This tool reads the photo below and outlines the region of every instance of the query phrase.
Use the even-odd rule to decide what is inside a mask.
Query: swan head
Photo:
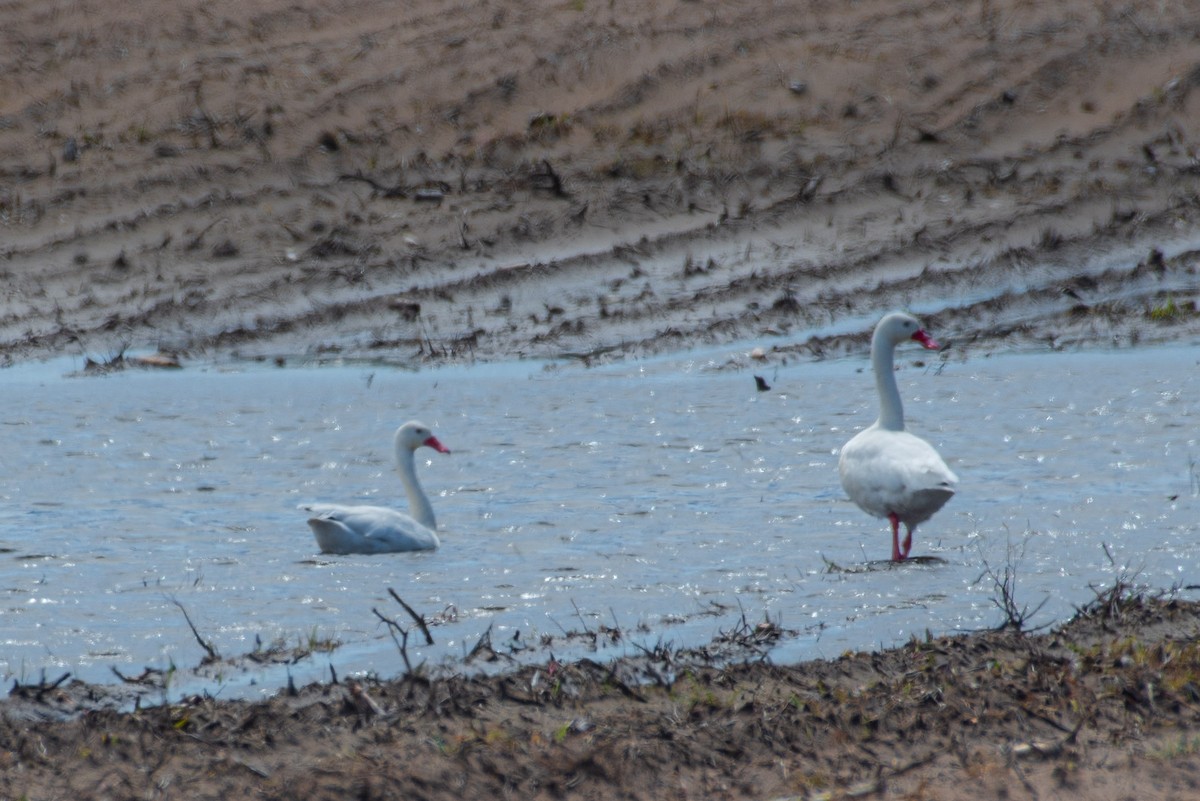
[[[405,450],[412,452],[423,446],[432,448],[440,453],[449,454],[450,450],[443,445],[432,432],[430,428],[417,421],[411,421],[400,426],[395,435],[395,445],[398,452]]]
[[[882,318],[876,327],[874,337],[880,338],[894,347],[910,340],[917,342],[927,349],[936,350],[940,348],[939,344],[923,329],[919,321],[911,315],[901,312],[893,312]]]

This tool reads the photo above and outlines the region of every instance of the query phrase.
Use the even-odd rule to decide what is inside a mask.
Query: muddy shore
[[[92,704],[98,689],[79,685],[21,687],[5,702],[0,720],[0,793],[10,798],[230,798],[620,798],[641,799],[990,798],[1187,799],[1200,789],[1200,604],[1136,594],[1118,583],[1054,633],[1027,634],[1011,627],[952,638],[915,638],[902,648],[792,666],[773,665],[762,649],[777,633],[760,624],[741,631],[746,659],[715,667],[692,654],[662,650],[611,664],[553,661],[496,676],[430,678],[419,673],[389,681],[347,679],[283,691],[269,701],[237,702],[198,696],[122,714]]]
[[[583,365],[710,345],[771,360],[808,360],[860,350],[880,312],[902,306],[918,312],[958,359],[998,350],[1138,347],[1197,339],[1200,193],[1200,8],[1196,3],[804,2],[528,3],[228,0],[173,3],[11,0],[0,14],[0,362],[10,364],[68,354],[105,363],[126,352],[159,352],[176,361],[369,359],[404,365],[541,358]],[[1190,799],[1200,794],[1200,606],[1119,586],[1054,633],[988,632],[799,665],[771,664],[768,629],[745,657],[716,665],[661,652],[639,666],[552,662],[497,676],[334,681],[255,703],[196,697],[119,713],[93,702],[113,689],[18,681],[0,708],[0,798],[648,798]]]
[[[78,1],[18,2],[6,6],[0,78],[0,264],[4,280],[0,357],[10,362],[64,353],[100,359],[155,348],[190,359],[367,357],[407,364],[474,359],[551,358],[590,362],[701,345],[756,344],[773,355],[811,358],[858,347],[881,310],[910,306],[958,348],[1125,346],[1194,337],[1200,167],[1194,129],[1200,85],[1199,18],[1191,2],[1142,8],[1085,2],[886,3],[671,3],[422,2],[400,9],[366,0],[337,4],[253,2],[134,3],[116,11]]]

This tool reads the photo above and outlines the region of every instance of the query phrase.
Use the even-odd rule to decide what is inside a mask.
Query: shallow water
[[[425,616],[440,616],[433,647],[408,646],[410,657],[438,664],[458,660],[491,625],[493,643],[533,643],[550,634],[557,658],[580,656],[586,647],[563,632],[619,627],[625,637],[599,651],[604,658],[637,652],[639,644],[699,645],[747,620],[771,619],[800,633],[771,652],[776,661],[794,661],[1000,623],[996,590],[983,568],[1017,568],[1017,603],[1039,609],[1033,625],[1064,619],[1121,575],[1157,589],[1200,583],[1197,508],[1197,350],[1169,347],[1141,351],[999,356],[914,366],[919,353],[901,353],[899,379],[911,429],[934,442],[960,476],[960,493],[916,534],[913,552],[946,561],[882,569],[891,548],[885,522],[869,518],[844,499],[835,471],[838,446],[875,416],[874,391],[865,358],[761,368],[773,390],[759,394],[749,371],[722,369],[728,354],[635,362],[585,371],[524,363],[408,372],[375,366],[274,369],[263,365],[70,378],[63,363],[7,369],[0,531],[0,669],[7,679],[35,680],[41,670],[102,682],[147,668],[195,667],[203,656],[176,601],[223,656],[241,655],[276,641],[338,640],[336,650],[285,668],[239,668],[208,679],[207,690],[227,695],[282,686],[286,670],[299,682],[350,672],[401,673],[400,655],[372,609],[407,624],[388,587]],[[431,424],[453,455],[420,451],[419,472],[439,514],[444,546],[436,553],[357,556],[320,556],[297,503],[313,500],[403,504],[391,463],[391,430],[413,416]]]

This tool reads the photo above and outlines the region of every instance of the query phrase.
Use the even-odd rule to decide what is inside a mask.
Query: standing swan
[[[413,517],[386,507],[370,506],[347,506],[328,504],[310,504],[299,507],[314,514],[308,521],[322,552],[338,554],[392,552],[436,549],[440,543],[436,531],[436,521],[431,504],[418,482],[415,471],[415,451],[422,446],[428,446],[441,453],[451,453],[424,424],[411,420],[400,427],[394,437],[395,455],[401,481],[406,491]]]
[[[938,344],[922,329],[915,317],[896,311],[883,317],[873,332],[871,358],[880,400],[880,412],[877,421],[845,443],[840,454],[839,471],[843,488],[851,500],[870,515],[889,519],[893,535],[892,561],[899,562],[908,558],[914,529],[940,509],[954,493],[958,479],[930,444],[904,430],[903,408],[893,369],[893,359],[896,346],[908,340],[915,340],[928,349],[938,349]],[[906,536],[902,544],[899,539],[899,523],[906,526]]]

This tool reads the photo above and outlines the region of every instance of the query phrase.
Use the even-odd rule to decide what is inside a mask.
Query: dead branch
[[[469,664],[481,653],[496,654],[491,643],[491,636],[493,625],[490,623],[488,627],[478,640],[464,659],[464,663]]]
[[[412,675],[412,667],[407,652],[408,630],[399,625],[395,620],[387,617],[373,607],[372,611],[384,624],[388,626],[389,633],[398,649],[405,665],[406,674]],[[396,632],[399,632],[401,638],[397,639]]]
[[[425,637],[427,645],[433,645],[434,641],[422,616],[418,615],[392,588],[388,588],[389,593],[402,607],[414,621]]]
[[[15,680],[9,694],[28,698],[31,693],[38,701],[42,701],[45,694],[56,689],[71,676],[71,672],[65,672],[55,680],[48,683],[43,669],[40,681],[36,684],[29,683],[23,684]]]
[[[162,680],[163,670],[146,667],[141,674],[137,676],[131,676],[123,674],[116,666],[110,666],[110,669],[123,683],[140,685],[155,686],[162,684]]]

